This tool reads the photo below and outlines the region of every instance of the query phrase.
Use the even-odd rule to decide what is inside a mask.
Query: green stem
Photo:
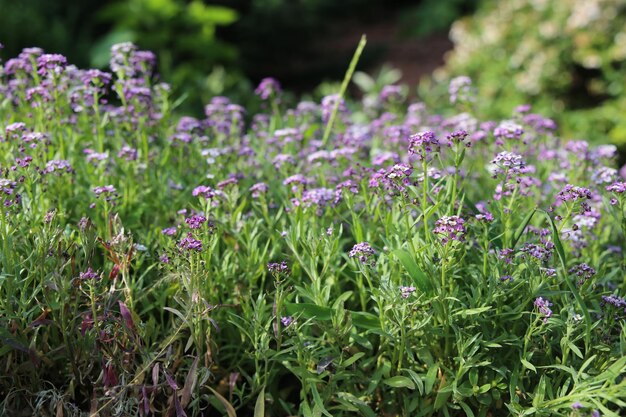
[[[360,57],[367,42],[365,34],[362,36],[345,75],[335,104],[332,111],[328,122],[325,128],[322,141],[324,147],[327,145],[331,130],[334,123],[341,100],[345,94],[346,90],[355,70]]]

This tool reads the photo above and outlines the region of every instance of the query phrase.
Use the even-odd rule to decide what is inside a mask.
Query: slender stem
[[[327,145],[331,130],[334,123],[341,100],[345,94],[346,90],[355,70],[360,57],[367,42],[365,34],[362,36],[345,75],[340,89],[336,103],[335,103],[329,119],[324,131],[322,142],[324,147]]]

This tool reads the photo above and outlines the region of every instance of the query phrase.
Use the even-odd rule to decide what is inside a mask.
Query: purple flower
[[[81,73],[81,80],[86,87],[94,86],[97,87],[102,87],[106,86],[111,82],[112,78],[112,74],[95,69],[90,69]],[[98,90],[101,92],[103,90]]]
[[[535,300],[534,304],[538,309],[539,313],[543,315],[544,317],[542,322],[547,323],[548,319],[552,316],[553,312],[552,311],[549,307],[553,304],[549,302],[550,301],[541,297],[539,297]]]
[[[288,327],[294,322],[294,318],[291,316],[284,316],[282,317],[281,318],[281,323],[284,325],[282,326]]]
[[[69,162],[66,160],[51,160],[46,163],[45,173],[72,173],[73,169]]]
[[[357,257],[361,263],[369,263],[374,261],[372,259],[376,253],[374,249],[370,245],[368,242],[362,242],[354,245],[352,249],[349,253],[349,257],[353,258]]]
[[[292,185],[291,189],[292,189],[293,192],[296,192],[298,188],[298,185],[307,186],[305,185],[310,184],[311,181],[303,175],[301,174],[297,174],[291,176],[287,178],[283,181],[283,185]]]
[[[574,274],[580,278],[583,282],[591,277],[596,274],[596,273],[595,269],[591,267],[587,264],[585,263],[581,263],[571,268],[569,271],[570,274]]]
[[[172,236],[176,234],[177,230],[177,228],[175,227],[170,227],[162,229],[161,233],[167,236]]]
[[[447,135],[446,138],[448,142],[449,143],[447,143],[449,147],[453,146],[455,144],[461,144],[467,147],[471,147],[471,142],[469,141],[464,141],[466,140],[468,136],[468,132],[465,130],[461,129],[453,132]]]
[[[292,155],[286,154],[278,154],[273,158],[272,163],[276,169],[280,169],[285,163],[287,163],[291,165],[296,165],[296,161],[294,157]]]
[[[501,152],[490,162],[496,166],[495,170],[494,175],[499,175],[503,173],[512,174],[517,174],[522,173],[525,166],[524,162],[521,155],[516,154],[512,152]]]
[[[625,314],[626,312],[626,300],[623,298],[613,294],[612,294],[608,296],[602,296],[602,300],[601,305],[603,307],[607,305],[613,306],[614,307],[618,309],[623,309]]]
[[[127,42],[112,45],[110,65],[112,71],[123,77],[134,75],[134,70],[131,65],[130,60],[130,55],[138,49],[132,42]]]
[[[209,199],[213,198],[217,195],[216,191],[212,188],[207,186],[202,185],[197,187],[192,191],[192,196],[197,197],[204,197],[205,199]]]
[[[57,54],[43,54],[38,57],[36,61],[39,75],[50,75],[48,74],[58,75],[62,73],[67,64],[67,59],[63,55]]]
[[[316,188],[314,189],[306,190],[303,192],[301,202],[306,207],[316,206],[322,208],[327,206],[335,202],[336,198],[336,191],[332,189],[324,188]]]
[[[129,162],[137,160],[138,156],[138,152],[137,149],[135,149],[125,144],[117,154],[118,158],[120,158],[124,159]]]
[[[251,192],[252,198],[259,198],[261,194],[266,194],[269,188],[264,182],[260,182],[253,185],[249,190]]]
[[[626,192],[626,182],[620,182],[618,181],[606,187],[606,190],[617,194],[622,194]]]
[[[469,77],[465,76],[460,76],[454,78],[450,81],[448,90],[450,98],[450,102],[454,104],[458,102],[460,103],[471,102],[475,101],[475,97],[473,96],[472,81]]]
[[[288,275],[291,271],[289,267],[285,261],[283,261],[279,263],[274,262],[270,263],[267,264],[267,268],[270,273],[276,276],[280,275],[281,274]]]
[[[410,142],[408,151],[410,155],[416,155],[418,160],[428,160],[432,159],[434,153],[438,153],[440,150],[440,143],[436,138],[434,133],[430,131],[414,134],[409,138]]]
[[[262,100],[267,100],[273,95],[275,96],[281,92],[281,88],[279,83],[276,79],[268,77],[261,80],[260,84],[259,84],[255,90],[255,94],[261,97]]]
[[[219,182],[216,185],[219,190],[222,190],[226,188],[231,185],[235,185],[239,182],[238,181],[236,177],[231,177],[227,179]]]
[[[464,220],[458,216],[445,216],[436,221],[433,233],[440,235],[441,242],[445,245],[451,241],[464,241],[466,230],[464,224]]]
[[[86,271],[82,272],[79,273],[79,279],[82,280],[95,280],[99,278],[101,276],[95,272],[93,270],[90,266]]]
[[[493,216],[490,212],[486,211],[483,213],[482,213],[475,215],[475,218],[480,221],[487,223],[493,222],[494,221],[494,217]]]
[[[494,136],[498,139],[519,139],[523,135],[524,131],[523,127],[513,121],[509,120],[505,120],[500,123],[494,130]]]
[[[604,166],[602,166],[593,171],[591,178],[595,184],[600,184],[613,183],[617,179],[618,173],[616,169]]]
[[[512,255],[514,254],[514,250],[512,249],[508,249],[504,248],[506,249],[501,249],[498,254],[498,258],[508,264],[512,264]]]
[[[541,244],[529,243],[524,244],[520,251],[526,255],[536,259],[540,262],[547,262],[551,257],[554,246],[555,245],[551,242],[548,241]]]
[[[580,402],[576,401],[571,406],[571,408],[575,410],[582,409],[584,407]]]
[[[400,287],[401,297],[406,299],[407,298],[413,293],[416,291],[416,288],[412,286],[402,286]]]
[[[402,101],[404,96],[402,87],[397,85],[387,85],[382,88],[379,98],[382,103],[397,102]]]
[[[185,219],[185,221],[190,228],[193,229],[199,229],[207,220],[206,218],[200,215],[192,215],[192,216]]]
[[[189,232],[186,237],[182,238],[179,242],[178,244],[179,248],[190,251],[194,250],[200,252],[203,248],[202,243],[201,241],[194,238],[191,232]]]
[[[116,195],[117,193],[116,188],[112,185],[106,185],[104,186],[100,186],[93,188],[93,192],[96,194],[96,198],[102,195],[108,196],[106,195]]]
[[[338,115],[344,115],[348,113],[348,110],[345,101],[337,94],[333,94],[335,95],[324,96],[321,102],[322,116],[323,123],[327,123],[329,120],[333,110],[338,103]]]
[[[100,153],[96,152],[91,149],[87,148],[86,147],[83,151],[87,156],[86,158],[87,162],[94,164],[92,165],[97,165],[97,162],[99,162],[107,160],[109,156],[108,153]]]
[[[551,277],[556,276],[556,269],[550,268],[543,268],[542,270],[546,275],[546,277]]]
[[[568,184],[557,194],[556,199],[563,202],[570,201],[576,201],[582,199],[586,200],[590,200],[592,197],[591,191],[588,189],[583,187],[575,186],[571,184]]]

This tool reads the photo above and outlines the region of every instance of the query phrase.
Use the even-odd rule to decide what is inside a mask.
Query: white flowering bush
[[[567,134],[597,142],[609,140],[622,146],[626,143],[626,124],[622,116],[626,108],[626,3],[622,0],[522,0],[518,1],[485,1],[476,14],[457,21],[449,34],[454,44],[454,49],[447,58],[446,67],[435,77],[440,80],[460,75],[470,75],[484,100],[476,105],[492,116],[502,117],[519,103],[532,103],[536,109],[559,118]]]

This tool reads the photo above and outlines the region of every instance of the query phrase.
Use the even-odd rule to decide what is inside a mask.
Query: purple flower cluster
[[[282,316],[280,320],[282,325],[285,327],[288,327],[293,324],[295,320],[294,319],[292,316]]]
[[[606,296],[602,296],[602,301],[601,305],[602,307],[607,306],[611,306],[620,310],[623,310],[623,313],[626,314],[626,300],[622,297],[620,297],[614,294],[613,294]]]
[[[267,77],[261,80],[260,84],[259,84],[255,90],[255,94],[256,94],[263,100],[268,100],[270,97],[278,95],[281,91],[281,88],[279,83],[276,79]]]
[[[557,200],[562,202],[582,200],[589,200],[592,198],[592,194],[590,190],[586,188],[572,185],[573,184],[567,184],[556,196]]]
[[[204,216],[198,215],[193,215],[185,219],[185,223],[188,225],[190,229],[198,229],[202,227],[202,226],[207,220]]]
[[[552,242],[543,240],[540,244],[532,243],[529,242],[524,244],[520,250],[524,254],[533,258],[542,263],[548,262],[552,255],[554,249],[554,245]]]
[[[461,242],[464,241],[466,230],[464,225],[465,220],[458,216],[445,216],[436,221],[433,233],[440,235],[441,242],[445,245],[452,241],[457,241]]]
[[[523,169],[525,168],[525,164],[521,155],[516,154],[512,152],[508,152],[504,151],[506,152],[501,152],[490,162],[496,166],[496,168],[494,171],[494,177],[503,173],[510,174],[516,174],[523,173]]]
[[[262,194],[266,194],[269,189],[269,188],[266,183],[262,182],[258,183],[257,183],[250,187],[249,192],[250,190],[252,198],[259,198]]]
[[[38,70],[37,69],[38,74],[43,76],[52,75],[56,76],[61,74],[65,68],[67,64],[67,59],[63,55],[57,54],[43,54],[38,57],[36,61]]]
[[[431,160],[435,153],[440,152],[441,145],[432,131],[425,131],[427,132],[418,133],[409,137],[409,147],[408,151],[410,155],[415,155],[418,160]]]
[[[286,275],[290,274],[291,271],[288,265],[285,261],[283,261],[279,263],[274,262],[270,263],[267,264],[267,268],[270,273],[276,276],[281,275]]]
[[[184,250],[191,251],[196,251],[200,252],[203,248],[202,242],[194,238],[190,231],[186,236],[179,241],[178,247]]]
[[[461,76],[454,78],[450,81],[448,91],[451,104],[460,103],[466,103],[475,101],[474,93],[472,87],[472,81],[469,77],[465,76]]]
[[[507,120],[500,123],[494,130],[494,136],[500,141],[496,143],[502,144],[502,139],[519,139],[523,136],[524,131],[523,127],[515,122],[510,120]]]
[[[553,313],[551,309],[549,307],[553,305],[548,300],[541,297],[539,297],[534,301],[534,305],[538,310],[541,315],[543,315],[543,322],[546,323]]]
[[[197,197],[202,197],[206,199],[210,199],[214,198],[218,195],[217,191],[212,188],[208,186],[201,185],[196,187],[195,187],[192,192],[192,196]]]
[[[416,288],[412,286],[402,286],[400,287],[401,297],[405,299],[409,297],[410,295],[416,291]]]
[[[79,280],[82,281],[91,280],[95,280],[100,278],[100,276],[98,273],[94,272],[92,268],[88,267],[87,271],[81,272],[79,274]]]
[[[109,201],[117,197],[118,196],[116,188],[112,185],[107,185],[103,186],[99,186],[92,189],[97,198],[104,196],[105,200]]]
[[[568,272],[575,275],[579,278],[577,285],[580,286],[587,280],[594,276],[596,274],[596,270],[585,263],[581,263],[573,267]]]
[[[368,242],[363,242],[355,244],[349,253],[349,257],[353,258],[357,258],[360,262],[365,264],[369,263],[373,263],[373,258],[376,253],[375,251]]]
[[[469,148],[473,144],[467,140],[469,135],[467,131],[463,129],[461,129],[451,133],[446,136],[448,146],[451,147],[454,145],[462,145]]]

